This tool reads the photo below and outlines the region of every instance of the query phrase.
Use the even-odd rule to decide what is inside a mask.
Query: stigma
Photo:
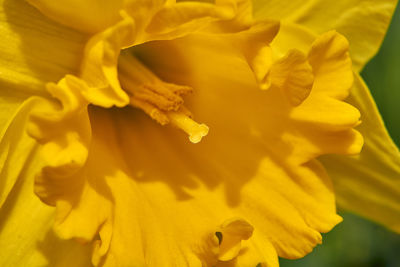
[[[183,97],[193,92],[192,87],[164,82],[149,69],[132,54],[128,52],[123,52],[120,57],[118,64],[119,78],[121,85],[124,90],[130,97],[130,106],[140,109],[144,112],[151,118],[163,126],[170,124],[182,130],[188,134],[189,140],[193,143],[198,143],[208,134],[209,130],[208,126],[204,124],[200,124],[193,120],[192,114],[184,105],[184,101]]]

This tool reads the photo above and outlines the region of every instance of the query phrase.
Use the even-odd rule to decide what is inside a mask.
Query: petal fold
[[[91,38],[86,46],[81,69],[80,77],[84,82],[82,85],[82,93],[88,101],[96,105],[106,107],[110,107],[114,105],[120,107],[127,105],[129,102],[129,97],[122,89],[118,79],[117,65],[120,51],[123,47],[131,46],[134,42],[136,36],[135,25],[134,21],[126,14],[122,13],[124,18],[116,24],[99,33]]]
[[[242,240],[246,240],[250,238],[253,232],[254,228],[247,222],[243,220],[239,219],[232,219],[225,222],[221,225],[221,229],[215,234],[220,235],[220,243],[218,259],[221,261],[227,261],[232,259],[237,256],[240,251],[241,247]]]
[[[82,32],[95,33],[103,30],[116,22],[119,18],[119,12],[123,5],[124,0],[91,0],[87,1],[71,0],[56,1],[48,0],[28,0],[29,3],[37,8],[45,15],[53,20]]]
[[[24,171],[25,164],[29,163],[31,152],[35,147],[36,143],[35,140],[29,137],[26,132],[26,125],[29,114],[37,101],[34,99],[29,99],[20,105],[13,113],[9,114],[11,118],[10,122],[2,130],[0,138],[0,207],[3,205],[21,173],[25,172]]]
[[[397,4],[397,0],[384,0],[380,1],[364,0],[341,0],[334,3],[327,1],[310,0],[304,1],[296,0],[294,1],[290,0],[286,1],[274,0],[267,1],[261,0],[254,0],[254,9],[255,17],[259,19],[276,19],[300,24],[310,29],[314,32],[320,34],[329,30],[336,30],[342,34],[349,40],[352,59],[356,70],[360,71],[363,67],[377,52],[381,44],[386,32]]]
[[[34,175],[41,166],[42,162],[38,161],[37,149],[27,153],[28,147],[23,153],[31,155],[25,165],[23,170],[19,174],[15,185],[0,209],[0,244],[1,248],[0,255],[0,266],[69,266],[86,267],[90,265],[90,246],[84,246],[72,240],[67,241],[63,240],[56,236],[52,230],[55,212],[54,208],[48,206],[39,200],[33,192],[34,179]]]
[[[80,95],[81,85],[80,81],[72,76],[68,76],[56,84],[47,84],[48,91],[56,98],[52,100],[41,98],[32,111],[29,118],[28,131],[29,135],[33,137],[41,144],[40,155],[45,162],[45,166],[37,176],[35,183],[36,184],[35,191],[43,201],[51,205],[56,205],[55,199],[59,198],[64,192],[59,187],[63,182],[68,181],[69,176],[73,175],[80,170],[86,161],[91,138],[91,128],[87,111],[88,102]],[[57,190],[48,190],[47,186]],[[73,185],[68,190],[74,191]],[[52,182],[46,183],[49,178]]]
[[[213,4],[192,1],[194,2],[183,2],[172,5],[167,5],[156,13],[151,22],[146,28],[147,32],[152,33],[164,34],[176,29],[180,26],[187,28],[203,26],[203,27],[213,20],[227,20],[233,18],[235,14],[233,10],[224,6],[220,6]],[[197,20],[200,18],[206,20],[203,22]]]
[[[308,61],[308,57],[300,51],[293,49],[288,52],[287,55],[276,62],[271,69],[271,76],[272,84],[282,89],[288,100],[292,105],[297,106],[301,104],[309,95],[313,86],[314,80],[313,70]]]
[[[0,70],[1,74],[0,81],[2,88],[2,95],[11,96],[18,94],[27,98],[32,95],[46,95],[45,86],[46,82],[56,82],[63,77],[66,73],[78,74],[80,62],[87,36],[83,35],[59,25],[49,20],[24,1],[20,1],[2,0],[0,4],[0,20],[1,26],[0,31],[2,38],[0,45],[1,54],[0,57]]]

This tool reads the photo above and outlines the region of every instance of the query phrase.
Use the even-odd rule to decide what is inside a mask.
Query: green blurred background
[[[323,234],[323,245],[317,246],[312,253],[300,260],[280,260],[281,267],[400,267],[400,235],[393,233],[381,226],[352,214],[343,212],[339,212],[344,219],[344,221],[327,234]],[[388,129],[395,143],[400,147],[400,8],[397,8],[393,20],[381,49],[377,56],[366,66],[362,74],[370,89],[376,101]]]

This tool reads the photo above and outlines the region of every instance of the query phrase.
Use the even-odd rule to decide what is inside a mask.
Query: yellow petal
[[[86,267],[90,265],[90,247],[82,245],[73,241],[67,241],[61,240],[53,234],[52,227],[54,220],[54,208],[48,206],[41,202],[33,192],[34,174],[40,166],[37,155],[37,151],[27,147],[18,147],[19,151],[31,156],[25,163],[23,171],[19,172],[16,183],[12,189],[0,211],[0,223],[1,227],[0,236],[0,266],[53,266],[66,267],[71,266]],[[16,117],[19,123],[23,122],[20,118]],[[22,132],[14,131],[14,135]]]
[[[12,96],[18,92],[27,96],[35,94],[45,94],[44,83],[51,81],[56,82],[67,73],[77,73],[79,70],[80,61],[83,50],[86,37],[63,27],[49,20],[24,1],[8,1],[2,0],[0,6],[0,20],[1,24],[0,31],[2,38],[0,45],[0,70],[1,74],[0,81],[2,85],[2,92],[4,96],[8,90]]]
[[[234,10],[225,6],[221,6],[209,3],[192,1],[190,2],[181,2],[174,5],[167,5],[155,14],[150,24],[148,25],[147,30],[150,33],[167,33],[171,31],[176,31],[179,26],[184,26],[184,28],[193,28],[193,29],[206,26],[208,22],[218,19],[219,20],[224,19],[226,20],[231,19],[235,16]],[[204,21],[199,21],[198,19],[202,19]]]
[[[384,225],[395,232],[400,232],[400,154],[398,149],[389,136],[387,132],[373,100],[366,86],[359,75],[357,75],[355,85],[351,92],[349,102],[361,110],[362,118],[362,123],[358,128],[365,138],[365,145],[360,155],[348,158],[342,158],[335,156],[324,157],[323,162],[333,179],[339,205],[347,210],[355,212]]]
[[[67,199],[61,200],[57,203],[58,214],[55,227],[58,234],[65,238],[78,238],[83,241],[91,241],[99,232],[99,237],[95,239],[95,248],[92,261],[96,265],[101,261],[107,266],[160,266],[169,262],[182,266],[201,266],[201,260],[190,250],[195,250],[199,253],[210,253],[201,249],[202,244],[213,243],[213,236],[218,227],[211,228],[207,217],[200,219],[197,209],[190,209],[189,203],[177,201],[175,194],[162,183],[152,182],[148,184],[139,182],[136,169],[134,174],[124,166],[125,154],[130,148],[122,153],[121,148],[118,143],[121,137],[122,131],[125,127],[132,128],[128,113],[122,120],[125,126],[116,128],[111,125],[115,123],[121,124],[121,118],[112,116],[108,111],[96,109],[92,111],[93,140],[85,172],[79,177],[83,183],[76,189],[80,189],[76,195],[69,194]],[[171,211],[177,214],[181,214],[181,209],[190,212],[184,221],[181,216],[171,216]],[[72,186],[71,181],[65,180],[63,192]],[[199,236],[199,229],[201,234],[207,235]],[[139,152],[131,155],[140,155]]]
[[[346,111],[342,119],[348,123],[338,122],[340,129],[329,127],[317,120],[311,128],[310,123],[290,116],[308,102],[315,103],[320,98],[339,102],[343,94],[333,94],[318,85],[303,102],[295,106],[288,102],[280,87],[273,87],[266,91],[260,90],[245,56],[232,38],[227,40],[225,35],[198,33],[171,41],[155,41],[131,49],[159,77],[166,81],[195,88],[193,96],[188,102],[188,106],[195,116],[210,126],[210,134],[196,145],[188,142],[185,136],[175,128],[157,124],[140,110],[129,107],[109,109],[91,106],[87,115],[85,99],[78,94],[84,84],[71,82],[69,75],[55,87],[48,87],[54,96],[60,99],[61,106],[51,105],[53,115],[31,121],[36,127],[32,133],[43,145],[41,149],[49,159],[56,159],[42,169],[36,181],[35,189],[43,200],[57,207],[55,230],[64,239],[72,238],[95,244],[92,261],[96,265],[102,263],[106,266],[130,266],[134,265],[161,266],[171,262],[179,266],[223,266],[225,261],[228,266],[242,266],[246,262],[276,266],[278,257],[299,258],[310,252],[321,240],[320,232],[326,232],[342,220],[336,213],[332,185],[322,166],[315,160],[315,156],[332,152],[329,142],[331,138],[344,139],[339,146],[342,153],[354,152],[361,146],[352,135],[342,135],[350,131],[359,118]],[[334,34],[318,38],[308,58],[316,54],[329,55],[318,60],[311,60],[318,81],[325,81],[323,73],[332,71],[323,64],[342,67],[351,72],[345,57],[332,57],[330,53],[341,56],[346,47],[333,45],[339,36]],[[310,103],[307,111],[302,111],[310,118],[317,110],[335,126],[335,120],[329,117],[331,111],[314,109]],[[56,156],[70,150],[72,156],[67,160],[58,161]],[[54,143],[57,149],[49,150],[45,146]],[[68,132],[74,132],[73,138],[65,139]],[[349,90],[338,85],[337,92]],[[91,138],[86,129],[90,120]],[[78,151],[87,151],[87,159]],[[75,169],[65,168],[76,162]],[[321,142],[313,142],[316,134]],[[223,237],[218,241],[218,231]],[[84,145],[75,150],[78,143]]]
[[[35,102],[34,98],[26,101],[18,107],[16,107],[7,114],[2,113],[2,115],[9,115],[10,123],[6,124],[2,130],[0,142],[0,207],[3,205],[21,173],[23,172],[25,164],[29,162],[32,156],[30,152],[36,146],[36,141],[28,136],[26,132],[26,127],[25,127],[29,113],[36,102]]]
[[[398,182],[399,173],[398,160],[399,156],[396,147],[392,142],[386,131],[372,98],[364,84],[356,77],[354,86],[351,90],[350,101],[360,112],[343,102],[319,101],[320,107],[326,110],[336,110],[340,111],[330,113],[330,117],[343,122],[343,126],[351,124],[354,120],[345,121],[350,117],[340,115],[351,113],[354,119],[361,115],[362,122],[359,129],[365,138],[365,146],[360,156],[352,158],[342,158],[342,156],[334,156],[324,157],[323,161],[334,181],[338,195],[338,203],[345,208],[365,216],[394,229],[398,223],[399,218],[393,215],[399,210],[395,203],[399,202],[399,194],[396,190]],[[306,47],[311,45],[314,35],[301,26],[288,23],[281,23],[281,29],[271,47],[282,54],[286,53],[290,48],[289,43],[296,43],[301,51],[306,51]],[[342,153],[337,144],[346,140],[340,137],[336,139],[326,140],[322,143],[331,144],[325,148],[334,153]],[[323,113],[318,112],[319,116],[314,116],[307,119],[327,121],[327,118],[320,118]],[[341,82],[346,81],[340,77],[331,77],[330,81]],[[348,151],[357,152],[357,147],[350,146]],[[343,97],[347,94],[345,90],[337,93]],[[348,138],[352,135],[359,140],[355,133],[348,132]],[[325,127],[337,127],[341,125],[325,125]],[[374,213],[368,208],[374,204]],[[366,189],[360,194],[359,186]],[[375,186],[381,181],[386,185]],[[374,194],[364,193],[369,189]],[[340,168],[336,166],[347,166]],[[392,193],[388,194],[385,190]]]
[[[280,255],[292,258],[301,256],[309,252],[322,239],[316,230],[327,231],[341,219],[334,212],[333,192],[323,184],[328,182],[321,168],[313,165],[297,170],[299,178],[290,177],[284,170],[269,159],[251,158],[254,148],[242,157],[259,164],[250,165],[247,160],[232,169],[231,163],[235,158],[227,158],[229,152],[215,146],[217,139],[207,144],[207,139],[194,147],[172,129],[163,129],[139,111],[131,110],[109,112],[96,109],[91,112],[94,137],[85,171],[80,174],[79,179],[63,180],[61,190],[67,192],[74,187],[76,194],[63,194],[67,199],[57,201],[56,231],[62,238],[76,238],[83,241],[90,241],[99,233],[101,239],[95,241],[96,247],[92,261],[96,264],[104,259],[105,266],[128,265],[133,262],[138,265],[159,266],[164,262],[174,262],[180,266],[213,265],[219,256],[216,248],[214,232],[221,231],[219,225],[231,217],[238,216],[243,217],[253,225],[260,237],[241,247],[235,246],[235,250],[248,247],[252,249],[244,258],[256,262],[277,262],[274,249],[263,249],[274,246]],[[230,141],[226,144],[234,151],[245,149]],[[253,167],[256,174],[246,175]],[[306,186],[300,177],[307,177]],[[187,151],[180,156],[179,151]],[[284,184],[285,192],[280,190]],[[195,162],[202,162],[198,167]]]
[[[308,1],[292,0],[287,1],[275,0],[269,1],[259,0],[255,0],[254,5],[255,17],[259,19],[276,19],[300,24],[310,29],[318,34],[334,29],[345,36],[350,41],[350,50],[355,69],[358,71],[374,56],[380,46],[389,24],[395,8],[397,4],[397,0],[368,1],[370,0],[341,0],[333,2],[329,1],[307,0]]]
[[[215,234],[220,235],[219,239],[220,246],[218,256],[219,261],[227,261],[232,259],[238,255],[241,249],[242,241],[249,239],[252,235],[254,229],[249,223],[244,220],[234,218],[236,219],[231,219],[224,222],[220,230]]]
[[[181,37],[190,33],[199,31],[218,32],[235,32],[251,26],[252,19],[251,12],[251,6],[249,0],[222,0],[217,2],[191,1],[178,1],[174,3],[167,4],[161,8],[152,16],[153,13],[150,13],[151,19],[146,27],[139,29],[139,37],[137,43],[142,43],[151,40],[166,40]],[[133,14],[128,8],[128,14]],[[150,15],[146,14],[147,18]],[[144,29],[145,31],[141,33]]]
[[[279,23],[275,21],[268,21],[264,22],[258,23],[242,31],[236,32],[226,37],[227,41],[231,41],[242,53],[251,68],[252,69],[261,89],[267,89],[270,85],[270,79],[269,74],[271,70],[272,60],[272,52],[269,45],[279,31]],[[228,40],[230,36],[232,40]]]
[[[313,70],[308,61],[308,57],[298,50],[294,49],[289,51],[285,57],[280,59],[272,66],[271,71],[271,77],[273,85],[278,87],[282,89],[288,100],[292,105],[296,106],[301,104],[309,95],[313,86],[314,80]]]
[[[294,154],[314,150],[308,147],[298,138],[291,135],[290,130],[279,130],[283,122],[282,116],[286,107],[280,98],[275,95],[274,90],[262,93],[252,91],[251,86],[243,92],[239,87],[248,88],[243,83],[250,80],[249,73],[239,72],[242,68],[239,61],[233,57],[229,59],[226,57],[230,51],[228,47],[209,37],[202,39],[200,33],[198,37],[191,36],[174,42],[168,48],[168,42],[164,45],[153,43],[150,49],[146,50],[145,45],[138,53],[162,77],[167,77],[180,84],[190,84],[194,89],[194,96],[191,105],[191,110],[210,126],[210,133],[204,143],[211,142],[213,133],[221,131],[228,133],[224,136],[224,143],[238,139],[242,140],[247,128],[255,140],[263,139],[267,147],[276,153],[283,152],[288,148],[272,148],[274,142],[265,140],[275,140],[277,145],[280,138],[300,149],[288,149],[292,152],[291,157],[296,158]],[[342,153],[353,153],[360,149],[361,142],[355,141],[360,139],[359,133],[355,139],[351,134],[347,137],[343,136],[337,139],[348,140],[342,146]],[[352,125],[344,125],[342,129],[351,129],[358,121],[358,117],[346,112]],[[231,152],[225,152],[234,154],[233,150],[242,152],[252,151],[245,147],[253,147],[244,145],[241,149],[234,149],[230,145]],[[323,87],[316,90],[326,97],[334,98],[330,92],[324,92]],[[227,65],[231,68],[222,83],[220,74],[226,73]],[[330,153],[333,151],[319,146],[319,153]],[[203,103],[209,103],[205,109],[200,103],[198,99],[207,98]],[[217,117],[223,117],[219,123],[209,123],[216,119]],[[321,132],[321,136],[328,136],[326,130],[330,131],[329,128]],[[224,105],[218,105],[217,99],[223,99]],[[329,110],[320,112],[321,116],[329,114]],[[346,147],[354,142],[353,148],[348,151]],[[156,51],[169,51],[164,55]],[[296,132],[304,126],[297,125]],[[263,129],[256,127],[261,124],[265,125]],[[184,55],[189,55],[192,60],[188,60]],[[226,157],[235,162],[235,157]],[[208,61],[200,60],[203,58],[213,59]],[[351,73],[351,67],[347,66],[347,71]],[[338,88],[338,90],[349,90],[349,88]],[[272,137],[276,133],[283,137]],[[221,146],[214,143],[214,149]],[[317,98],[313,98],[312,102],[318,102]],[[329,121],[336,122],[332,116]],[[217,106],[213,110],[212,102]],[[337,49],[328,47],[329,51]],[[249,101],[251,108],[245,104]],[[235,107],[234,111],[227,107]],[[185,66],[186,70],[182,69],[181,65]],[[269,111],[260,112],[269,108]],[[244,158],[251,157],[247,154]],[[316,112],[310,112],[310,116]],[[257,122],[258,118],[263,122]],[[338,58],[339,61],[346,60]],[[211,153],[202,152],[208,155]],[[216,51],[226,51],[222,53]],[[172,74],[171,69],[175,70]],[[270,102],[271,98],[275,101]],[[253,113],[254,109],[258,111]],[[247,122],[242,125],[243,121]],[[334,134],[342,134],[338,132]],[[253,222],[249,221],[253,226]]]
[[[104,107],[116,106],[121,107],[129,104],[129,97],[122,89],[118,79],[117,64],[121,49],[158,39],[172,39],[181,37],[209,26],[211,22],[222,20],[226,20],[224,13],[228,10],[230,14],[228,18],[234,17],[235,13],[224,5],[188,2],[169,5],[162,8],[152,16],[152,12],[149,11],[161,6],[161,3],[155,2],[144,6],[142,11],[134,9],[136,1],[132,1],[127,4],[127,10],[121,12],[121,19],[114,24],[90,38],[85,48],[85,52],[83,56],[80,77],[85,82],[87,86],[82,86],[83,94],[86,99],[93,104]],[[252,37],[257,42],[257,46],[263,45],[271,40],[278,27],[278,23],[270,23],[263,27],[258,27],[253,34],[247,34],[246,40]],[[145,11],[151,13],[146,15],[146,20],[149,25],[142,23],[138,23],[137,17],[143,17],[141,13]],[[254,36],[258,37],[261,36],[260,31],[265,34],[262,40],[257,40]]]
[[[232,260],[228,261],[219,261],[216,265],[216,267],[240,267],[244,266],[259,267],[279,267],[278,258],[275,249],[270,242],[265,242],[262,237],[258,237],[256,231],[251,238],[252,240],[256,238],[257,242],[252,242],[252,241],[242,244],[242,248],[238,256]]]
[[[42,180],[49,176],[53,178],[52,186],[56,187],[70,176],[78,172],[86,162],[91,138],[91,130],[87,110],[88,102],[80,95],[81,91],[81,83],[71,76],[67,76],[57,84],[48,84],[48,89],[51,94],[61,102],[59,103],[53,100],[44,99],[40,99],[31,112],[27,131],[33,137],[42,145],[41,150],[41,157],[44,161],[46,166],[38,176],[37,174],[35,191],[45,202],[52,205],[56,205],[56,200],[61,194],[59,190],[51,191],[42,189]]]
[[[302,121],[315,122],[320,125],[320,127],[338,130],[348,129],[358,124],[360,115],[358,110],[351,106],[339,100],[344,100],[348,95],[353,82],[353,75],[350,58],[348,52],[348,43],[346,39],[338,33],[332,31],[324,34],[317,38],[313,45],[309,54],[309,59],[315,78],[311,96],[305,101],[303,105],[293,111],[292,117]],[[311,114],[309,108],[313,109],[317,108],[324,111],[317,114]]]
[[[72,0],[57,1],[57,2],[50,0],[28,0],[28,2],[40,10],[44,14],[53,20],[77,30],[90,33],[95,33],[103,30],[107,27],[115,23],[119,18],[119,11],[123,6],[123,0],[94,0],[86,1]]]
[[[23,102],[27,96],[23,94],[21,95],[16,92],[11,92],[5,88],[8,88],[0,82],[0,86],[4,86],[0,93],[0,104],[1,108],[0,115],[0,139],[4,134],[6,129],[14,116],[15,113]]]
[[[121,107],[129,103],[128,95],[122,90],[118,79],[117,64],[121,48],[132,46],[135,40],[135,25],[133,20],[125,14],[123,19],[114,25],[99,33],[93,36],[86,45],[81,70],[80,77],[87,86],[81,86],[85,98],[93,104],[105,107],[110,107],[114,105]]]

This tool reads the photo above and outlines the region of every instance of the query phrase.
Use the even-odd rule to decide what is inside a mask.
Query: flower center
[[[131,106],[143,110],[149,116],[162,125],[172,124],[184,131],[189,135],[189,139],[192,143],[196,143],[200,142],[202,138],[208,134],[209,128],[204,124],[199,124],[192,119],[192,114],[184,105],[183,97],[194,90],[190,87],[164,82],[143,64],[133,55],[129,52],[125,51],[121,55],[118,64],[119,78],[122,88],[129,94]]]

